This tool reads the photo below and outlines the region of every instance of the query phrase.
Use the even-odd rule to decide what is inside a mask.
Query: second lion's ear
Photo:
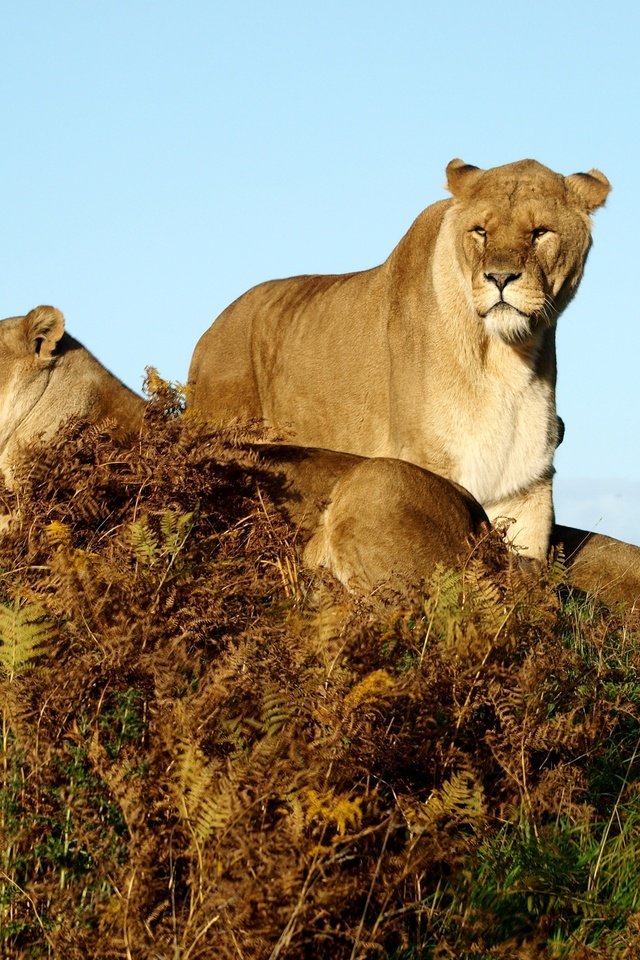
[[[63,314],[55,307],[42,305],[31,310],[24,318],[24,331],[29,351],[35,356],[45,360],[50,359],[64,333],[65,322]]]

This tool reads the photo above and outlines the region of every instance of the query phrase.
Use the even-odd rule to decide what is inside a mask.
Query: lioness
[[[202,337],[193,355],[189,376],[191,408],[215,420],[260,417],[271,427],[291,429],[294,442],[370,456],[388,456],[414,462],[460,484],[482,503],[491,519],[503,516],[517,519],[509,534],[524,555],[539,559],[546,557],[553,518],[552,493],[553,456],[557,444],[555,327],[557,317],[575,294],[591,242],[589,214],[604,203],[611,185],[599,170],[564,177],[530,159],[484,171],[455,159],[447,166],[447,185],[453,196],[424,210],[382,266],[362,272],[336,276],[305,276],[261,284],[233,302]]]
[[[54,436],[62,423],[75,416],[93,422],[114,418],[123,432],[136,431],[141,424],[145,402],[117,379],[87,350],[64,330],[64,316],[57,308],[39,305],[24,316],[13,317],[0,321],[0,469],[7,480],[11,481],[12,469],[23,448],[40,436],[44,441]]]
[[[260,466],[270,474],[269,490],[275,501],[298,528],[303,547],[301,560],[310,567],[325,567],[348,588],[367,592],[382,584],[402,590],[427,578],[437,562],[454,567],[469,551],[470,539],[489,526],[485,511],[466,490],[414,464],[391,458],[362,458],[349,454],[320,449],[278,444],[256,446]]]
[[[428,576],[437,560],[452,565],[465,551],[469,535],[480,533],[486,514],[469,494],[446,480],[409,463],[388,459],[365,459],[347,454],[282,445],[259,445],[258,454],[274,500],[298,526],[302,557],[307,564],[324,566],[349,587],[367,589],[386,582],[400,588]],[[146,403],[109,372],[84,347],[64,331],[64,318],[58,309],[41,306],[24,316],[0,321],[0,468],[11,483],[13,466],[33,440],[51,438],[65,421],[74,416],[93,422],[115,420],[124,435],[139,431]],[[633,600],[640,597],[640,549],[601,536],[564,528],[556,528],[556,541],[565,542],[575,585],[610,599]]]
[[[383,582],[396,587],[421,581],[439,560],[452,565],[466,545],[470,533],[477,532],[486,518],[480,506],[463,490],[411,464],[388,460],[367,460],[346,454],[281,446],[260,445],[259,458],[277,504],[299,526],[299,539],[305,563],[325,567],[347,586],[368,590]],[[146,402],[126,387],[77,341],[64,331],[64,315],[54,307],[38,306],[25,316],[0,320],[0,469],[11,484],[13,468],[33,441],[51,439],[65,421],[74,416],[95,423],[106,419],[115,420],[122,435],[139,431]]]

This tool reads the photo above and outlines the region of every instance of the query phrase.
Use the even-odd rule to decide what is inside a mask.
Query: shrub
[[[462,571],[439,570],[413,598],[357,599],[323,575],[297,567],[294,529],[277,513],[269,496],[269,478],[246,442],[261,436],[256,427],[213,432],[182,415],[180,395],[160,384],[137,444],[120,449],[105,430],[71,424],[57,443],[38,453],[20,478],[19,517],[0,544],[0,698],[2,721],[0,813],[0,956],[8,958],[241,958],[632,957],[637,946],[639,911],[638,637],[624,618],[564,591],[562,563],[552,564],[541,582],[524,581],[509,569],[499,537],[487,538]]]

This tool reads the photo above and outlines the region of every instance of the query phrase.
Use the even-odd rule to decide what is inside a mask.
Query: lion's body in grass
[[[515,517],[510,536],[522,552],[540,560],[546,556],[553,517],[552,494],[553,455],[559,439],[555,402],[555,322],[577,289],[590,245],[590,213],[604,202],[610,187],[599,171],[563,177],[534,161],[528,160],[484,171],[453,160],[446,170],[452,197],[426,208],[382,266],[362,272],[335,276],[304,276],[260,284],[231,304],[200,339],[193,356],[189,376],[191,408],[216,422],[257,417],[278,430],[290,431],[292,442],[373,457],[392,457],[416,463],[463,486],[484,506],[490,518]]]
[[[390,458],[364,458],[334,451],[256,442],[249,439],[237,447],[239,461],[249,453],[257,465],[256,479],[278,511],[292,523],[300,556],[308,566],[328,568],[345,586],[366,591],[382,584],[403,590],[428,577],[437,563],[454,566],[466,555],[470,541],[481,532],[487,519],[481,507],[464,489],[415,465]],[[24,474],[39,466],[40,457],[34,444],[39,440],[55,443],[64,423],[74,418],[96,425],[106,421],[121,445],[127,436],[144,436],[146,402],[127,388],[64,330],[64,318],[56,308],[38,307],[25,316],[0,321],[0,468],[11,485],[16,467]],[[610,600],[640,601],[640,549],[609,538],[567,528],[554,528],[554,543],[565,542],[574,585]],[[216,434],[206,427],[202,434],[202,455],[206,460],[208,438]]]
[[[255,448],[261,467],[268,471],[270,493],[299,531],[303,545],[302,559],[308,566],[326,568],[347,587],[366,591],[382,585],[403,589],[427,579],[436,565],[455,566],[469,553],[470,541],[490,526],[483,509],[466,490],[433,473],[406,462],[389,458],[364,458],[327,450],[288,445],[260,445]]]
[[[263,482],[269,484],[281,510],[299,527],[298,541],[303,559],[308,565],[325,567],[350,588],[368,590],[383,583],[392,586],[416,584],[429,575],[438,561],[452,566],[467,547],[470,534],[478,532],[486,518],[479,504],[464,490],[411,464],[388,459],[371,460],[325,450],[264,446],[260,448]],[[40,306],[25,316],[0,321],[0,467],[10,483],[15,465],[35,440],[51,441],[65,421],[75,417],[93,424],[110,419],[119,435],[140,431],[146,401],[134,394],[64,330],[64,317],[57,308]]]

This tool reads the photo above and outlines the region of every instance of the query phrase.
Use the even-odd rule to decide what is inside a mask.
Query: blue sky
[[[0,256],[1,316],[23,313],[39,302],[52,303],[64,311],[70,331],[128,384],[139,390],[146,365],[155,365],[164,377],[184,381],[195,341],[227,303],[260,280],[306,272],[341,272],[374,266],[385,258],[422,208],[443,196],[444,166],[456,155],[483,168],[530,156],[565,174],[598,167],[612,180],[613,193],[594,219],[594,245],[578,296],[560,320],[558,406],[568,432],[557,457],[557,519],[588,526],[640,543],[640,448],[638,268],[635,251],[640,202],[637,182],[640,8],[628,4],[539,0],[535,3],[346,2],[296,3],[110,0],[23,0],[2,5],[0,73],[3,222]]]

